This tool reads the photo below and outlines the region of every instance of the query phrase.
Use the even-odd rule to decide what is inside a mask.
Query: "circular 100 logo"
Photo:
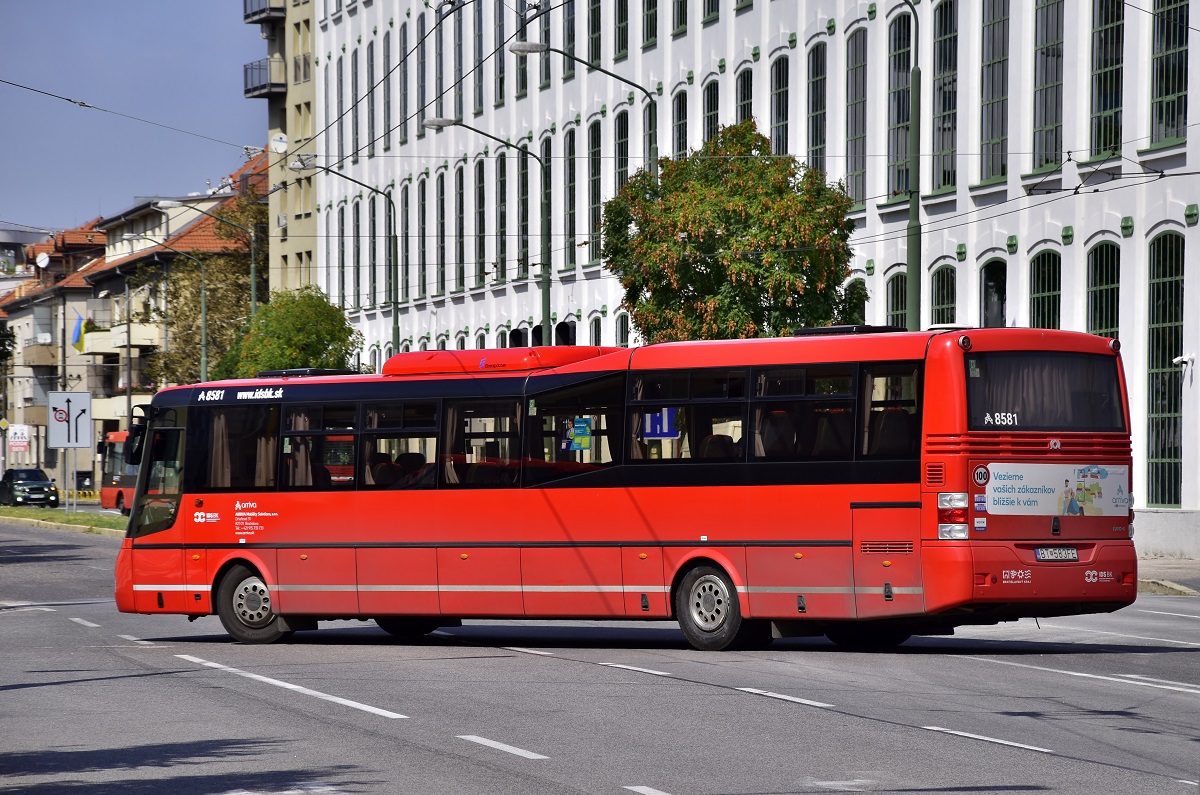
[[[975,468],[973,474],[973,480],[976,485],[981,487],[986,485],[991,477],[987,467],[982,465]]]

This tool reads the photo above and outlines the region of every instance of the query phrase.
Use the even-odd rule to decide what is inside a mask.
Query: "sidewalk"
[[[1200,596],[1200,560],[1154,557],[1138,559],[1139,593],[1149,593]]]

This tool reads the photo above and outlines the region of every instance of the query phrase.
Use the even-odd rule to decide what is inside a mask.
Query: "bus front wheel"
[[[676,593],[676,614],[681,628],[689,644],[697,650],[708,651],[724,650],[735,645],[745,630],[749,629],[742,616],[736,590],[728,575],[722,570],[709,566],[697,566],[684,576]]]
[[[222,624],[226,630],[235,640],[249,644],[264,644],[274,642],[290,635],[290,631],[280,629],[271,594],[264,581],[254,570],[240,564],[232,567],[222,581],[218,591],[217,611]]]

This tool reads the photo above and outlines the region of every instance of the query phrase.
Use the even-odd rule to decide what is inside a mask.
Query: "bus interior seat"
[[[787,411],[770,411],[763,415],[760,431],[760,436],[763,447],[763,457],[770,458],[786,458],[794,455],[796,444],[796,432],[794,422]]]
[[[853,445],[852,415],[848,412],[835,411],[822,413],[817,417],[812,452],[812,458],[829,459],[847,459],[851,457]]]
[[[732,437],[725,434],[711,434],[702,440],[697,457],[703,459],[714,459],[733,460],[738,458],[738,449]]]
[[[402,452],[397,454],[395,462],[399,468],[401,476],[409,476],[419,471],[425,465],[426,461],[425,457],[422,453],[416,452]]]
[[[893,457],[911,457],[915,451],[915,427],[913,415],[902,409],[888,409],[872,414],[869,455]]]
[[[332,479],[328,468],[315,460],[311,462],[312,486],[318,490],[329,490],[333,488]]]
[[[493,487],[505,485],[505,474],[497,462],[481,462],[469,466],[466,473],[465,482],[467,486],[486,487]]]

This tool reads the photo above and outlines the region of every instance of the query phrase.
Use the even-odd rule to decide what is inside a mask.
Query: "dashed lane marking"
[[[1051,754],[1055,753],[1053,750],[996,738],[934,726],[925,726],[921,728],[928,730],[1002,745],[1030,750],[1042,753]]]
[[[762,696],[815,707],[824,708],[834,708],[835,705],[797,697],[754,688],[737,688],[739,691]]]
[[[657,676],[672,677],[673,674],[656,670],[615,663],[602,663],[597,664],[606,667],[626,670],[648,674]]]
[[[118,637],[132,642],[141,645],[153,645],[155,644],[151,641],[140,639],[136,637],[128,635],[119,635]]]
[[[188,655],[174,655],[181,659],[228,673],[230,673],[260,682],[287,689],[299,693],[387,718],[394,719],[402,719],[408,716],[317,691],[287,682],[263,676]]]
[[[1108,676],[1033,665],[1005,660],[1000,660],[981,657],[969,656],[961,658],[975,661],[992,663],[1083,678],[1114,682],[1130,685],[1141,686],[1187,693],[1200,694],[1200,689],[1190,686],[1177,686],[1169,684],[1160,684],[1150,681],[1141,681],[1137,679],[1127,678],[1128,675],[1118,676]]]
[[[85,620],[81,618],[72,617],[69,620],[85,627],[92,628],[99,628],[100,625]]]
[[[532,760],[540,760],[549,759],[549,757],[530,751],[475,735],[459,735],[458,738],[482,745],[498,750]]]

